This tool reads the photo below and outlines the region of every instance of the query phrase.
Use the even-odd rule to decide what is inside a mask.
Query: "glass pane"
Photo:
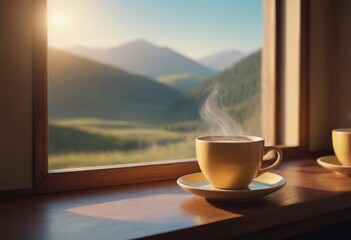
[[[126,0],[48,0],[48,42],[49,148],[49,169],[56,169],[191,158],[195,157],[194,138],[200,135],[236,135],[241,134],[260,135],[261,122],[260,118],[261,86],[261,54],[263,25],[261,0]]]

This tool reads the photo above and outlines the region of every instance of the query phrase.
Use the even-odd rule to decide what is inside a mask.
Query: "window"
[[[45,1],[36,0],[37,25],[34,37],[34,66],[38,66],[34,70],[35,82],[34,87],[36,91],[35,97],[36,111],[34,115],[36,148],[35,147],[36,163],[35,167],[36,173],[36,183],[40,183],[38,187],[39,191],[51,191],[113,185],[163,179],[172,179],[187,173],[198,171],[198,167],[195,160],[185,160],[171,161],[114,166],[88,168],[82,168],[67,170],[52,170],[48,173],[47,151],[48,147],[47,138],[48,134],[47,129],[56,124],[66,130],[64,124],[70,124],[70,128],[78,123],[73,121],[67,123],[57,122],[50,126],[48,122],[46,108],[47,101],[46,72],[40,66],[45,66],[47,53],[50,57],[50,51],[46,51],[46,32],[40,27],[45,18]],[[281,110],[281,104],[279,100],[282,96],[279,90],[282,86],[283,67],[281,63],[283,38],[284,34],[283,30],[285,26],[280,21],[285,18],[284,5],[279,1],[264,1],[265,25],[264,33],[265,37],[263,53],[263,79],[269,79],[264,91],[269,91],[271,99],[263,98],[263,109],[273,108],[268,111],[262,111],[265,121],[270,127],[262,127],[262,133],[268,132],[267,139],[273,143],[285,143],[279,140],[280,128],[284,126],[281,119],[284,114]],[[299,132],[297,146],[293,148],[286,148],[285,153],[293,155],[303,153],[306,148],[306,142],[300,140],[306,140],[306,131],[305,127],[307,115],[303,113],[304,109],[299,105],[298,110],[300,115],[298,128]],[[104,119],[105,128],[127,127],[131,124],[135,128],[134,122],[130,121],[122,123]],[[304,87],[307,82],[301,80],[308,73],[298,68],[300,81],[304,84],[298,86],[301,95],[297,100],[303,99],[307,94]],[[63,26],[69,22],[63,13],[55,18],[56,24]],[[305,21],[304,4],[296,6],[297,13],[295,17],[300,17],[299,13],[301,8],[301,21]],[[306,35],[300,34],[298,38],[302,44],[296,48],[300,50],[305,47],[304,43],[307,42]],[[169,131],[173,128],[183,128],[183,125],[165,124],[163,130]],[[101,122],[94,120],[89,120],[84,123],[97,127],[101,126]],[[77,129],[89,134],[81,135],[83,139],[96,131],[84,129]],[[300,28],[297,33],[303,33],[306,29]],[[298,64],[303,65],[300,53]],[[64,60],[62,65],[70,63]],[[102,70],[106,70],[106,66],[101,66]],[[89,113],[89,108],[84,110]],[[50,90],[49,92],[49,103],[50,101]],[[291,4],[287,0],[286,4]],[[191,126],[192,123],[185,127]]]
[[[263,13],[261,0],[217,1],[188,0],[173,1],[117,0],[104,2],[80,0],[73,1],[48,0],[48,98],[49,132],[49,170],[80,167],[195,158],[194,139],[198,135],[219,134],[233,135],[237,134],[261,135],[261,65]]]

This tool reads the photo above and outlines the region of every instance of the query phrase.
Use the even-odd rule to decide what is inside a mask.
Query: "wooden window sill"
[[[149,237],[156,239],[190,239],[219,239],[235,237],[249,238],[262,237],[288,237],[335,223],[351,220],[351,177],[338,176],[318,166],[315,159],[301,159],[283,163],[275,172],[287,178],[287,184],[277,192],[255,201],[240,203],[221,203],[209,202],[202,198],[187,193],[178,187],[175,181],[164,181],[105,188],[0,200],[0,235],[2,239],[125,239]]]

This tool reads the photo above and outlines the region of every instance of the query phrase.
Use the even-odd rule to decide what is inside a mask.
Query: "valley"
[[[144,162],[192,158],[195,157],[194,146],[194,140],[196,136],[216,133],[208,130],[212,128],[202,120],[199,113],[202,104],[215,84],[220,84],[217,105],[231,117],[239,122],[246,134],[260,135],[260,107],[261,85],[260,81],[261,61],[261,50],[255,52],[244,57],[231,66],[220,72],[211,71],[205,76],[185,68],[180,68],[171,73],[164,70],[158,72],[167,74],[152,77],[138,74],[139,70],[131,71],[105,63],[95,59],[75,55],[70,52],[54,49],[49,49],[49,158],[49,169],[56,169],[117,164],[136,162]]]

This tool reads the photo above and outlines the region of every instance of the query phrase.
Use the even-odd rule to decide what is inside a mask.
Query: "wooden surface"
[[[34,193],[47,192],[52,192],[103,187],[114,185],[123,185],[133,183],[138,183],[162,180],[174,179],[189,173],[200,171],[199,167],[195,159],[191,160],[168,161],[134,164],[123,164],[111,166],[112,167],[107,166],[93,167],[89,170],[77,169],[73,169],[70,171],[65,170],[59,171],[54,171],[47,176],[43,182],[36,187]]]
[[[330,224],[351,219],[351,178],[336,175],[320,167],[313,158],[283,163],[281,167],[274,171],[287,179],[287,185],[277,192],[255,201],[240,203],[223,203],[209,202],[202,198],[186,193],[176,185],[175,180],[98,189],[1,200],[0,205],[0,235],[2,239],[125,239],[147,237],[153,238],[180,239],[186,238],[200,239],[220,239],[232,237],[269,236],[289,236]]]

